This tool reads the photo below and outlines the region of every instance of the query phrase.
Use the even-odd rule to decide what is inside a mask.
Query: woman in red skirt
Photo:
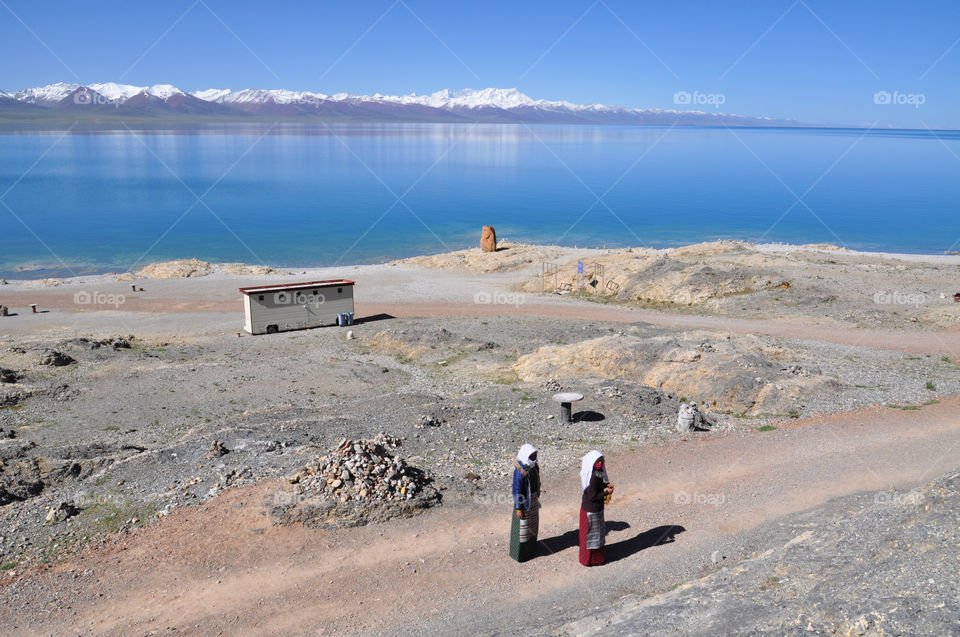
[[[604,504],[613,493],[614,487],[608,480],[603,456],[600,451],[592,450],[583,458],[580,477],[583,489],[579,533],[579,559],[581,564],[588,566],[603,564],[605,560],[605,538],[606,530],[604,516]]]

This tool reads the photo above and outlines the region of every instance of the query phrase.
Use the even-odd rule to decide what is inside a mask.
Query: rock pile
[[[433,414],[425,414],[420,416],[419,423],[413,426],[417,429],[423,429],[427,427],[439,427],[445,423],[445,420]]]
[[[83,337],[76,338],[63,342],[65,344],[91,350],[98,349],[102,347],[110,347],[115,350],[126,349],[131,349],[131,341],[136,339],[133,335],[127,337],[119,336],[97,339],[91,339]]]
[[[561,391],[562,387],[560,382],[553,378],[549,378],[549,379],[542,383],[540,387],[542,391],[550,393],[556,393]]]
[[[341,440],[333,454],[316,459],[291,478],[291,482],[299,485],[299,492],[316,494],[345,503],[353,501],[384,502],[411,500],[428,487],[432,481],[424,472],[409,465],[401,458],[392,455],[387,451],[397,448],[400,440],[384,434],[380,434],[371,440]]]
[[[50,349],[41,349],[36,358],[37,364],[47,366],[62,367],[76,362],[73,358],[61,352]]]
[[[227,454],[229,451],[223,444],[221,440],[214,440],[206,455],[206,459],[213,459]]]
[[[45,517],[45,521],[49,523],[56,522],[61,522],[80,513],[80,509],[77,508],[73,502],[62,502],[57,506],[49,509]]]

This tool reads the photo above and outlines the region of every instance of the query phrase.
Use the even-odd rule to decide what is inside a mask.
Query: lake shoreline
[[[173,261],[196,260],[213,265],[224,265],[190,254],[162,261],[141,263],[133,270],[124,270],[106,265],[78,265],[57,268],[45,265],[21,265],[16,269],[0,270],[0,278],[11,283],[24,283],[52,279],[67,281],[97,281],[135,273],[142,269]],[[946,253],[919,253],[887,251],[852,250],[829,244],[754,243],[719,238],[716,241],[729,241],[750,246],[760,252],[771,254],[792,254],[800,251],[830,253],[840,253],[868,258],[891,259],[917,263],[960,264],[960,253],[955,251]],[[311,271],[344,268],[381,266],[412,259],[426,258],[444,255],[446,251],[438,251],[406,255],[369,262],[354,262],[343,264],[256,264],[279,271]],[[666,254],[673,250],[682,249],[697,244],[691,243],[659,248],[639,248],[635,246],[615,247],[594,247],[521,242],[514,243],[507,240],[508,245],[531,246],[547,249],[556,249],[565,253],[578,251],[590,254],[612,253],[632,249],[644,249]]]

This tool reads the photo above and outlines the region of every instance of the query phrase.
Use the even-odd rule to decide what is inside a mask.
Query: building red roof
[[[355,285],[355,281],[343,279],[328,280],[274,285],[257,286],[238,288],[241,293],[247,295],[256,293],[257,294],[267,292],[309,289]]]

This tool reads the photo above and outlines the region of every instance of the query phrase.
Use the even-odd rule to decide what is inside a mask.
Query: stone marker
[[[484,252],[496,252],[496,238],[495,229],[491,226],[483,226],[481,238],[481,247]]]

